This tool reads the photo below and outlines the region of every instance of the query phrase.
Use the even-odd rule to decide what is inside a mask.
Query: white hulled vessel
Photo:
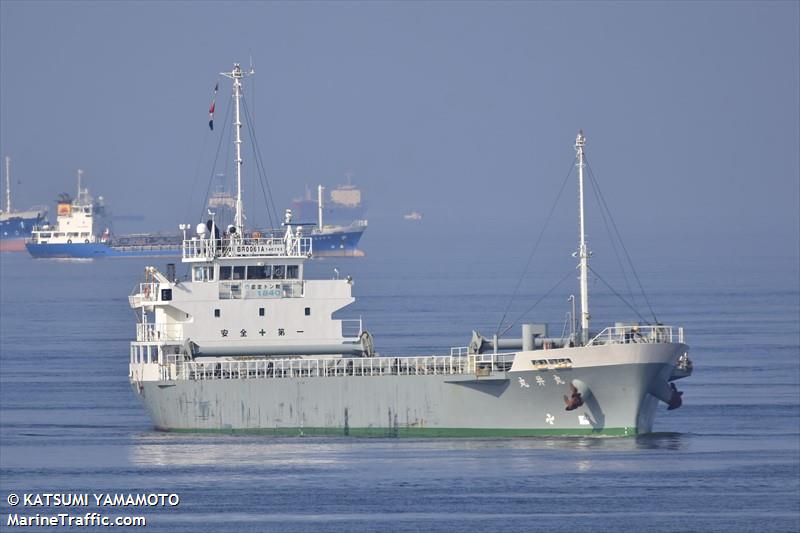
[[[659,399],[672,409],[681,406],[681,394],[671,382],[692,373],[682,328],[660,325],[617,325],[589,335],[588,252],[584,236],[583,207],[584,138],[581,132],[576,141],[580,198],[580,330],[566,338],[549,338],[544,327],[525,324],[521,340],[483,339],[476,334],[470,347],[454,348],[445,356],[374,356],[371,336],[361,328],[361,320],[333,320],[333,313],[354,302],[350,279],[306,280],[303,263],[312,255],[311,242],[287,211],[283,234],[253,238],[244,233],[241,188],[240,100],[245,73],[238,64],[224,75],[233,81],[235,153],[237,189],[235,222],[222,232],[212,216],[189,237],[190,225],[183,225],[182,262],[190,269],[190,278],[179,281],[171,265],[165,274],[150,266],[128,300],[139,318],[136,340],[130,346],[130,382],[158,429],[192,431],[252,431],[281,434],[406,435],[631,435],[651,431]]]

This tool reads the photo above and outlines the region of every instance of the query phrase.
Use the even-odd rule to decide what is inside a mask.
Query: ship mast
[[[254,74],[253,68],[248,72],[243,71],[238,63],[235,63],[232,71],[220,74],[233,80],[233,95],[235,107],[234,121],[235,133],[235,162],[237,185],[236,210],[234,224],[236,228],[235,234],[237,239],[243,238],[244,225],[243,220],[242,187],[241,170],[242,166],[241,147],[242,142],[241,137],[241,129],[240,102],[242,94],[242,85],[241,80],[246,76]]]
[[[6,183],[6,213],[11,213],[11,206],[10,183],[10,157],[5,155],[5,161]]]
[[[323,228],[323,192],[324,188],[322,185],[318,185],[318,226],[321,231]]]
[[[588,259],[591,254],[588,250],[585,237],[584,189],[584,148],[586,140],[581,129],[575,141],[575,149],[577,153],[579,185],[579,210],[580,238],[578,256],[580,260],[580,290],[581,312],[581,344],[585,345],[588,341],[590,317],[588,299]]]
[[[84,171],[82,169],[78,169],[77,172],[77,195],[76,200],[79,204],[83,201],[81,199],[82,191],[82,176]]]

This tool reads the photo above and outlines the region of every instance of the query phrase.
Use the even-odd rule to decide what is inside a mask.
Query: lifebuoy
[[[68,244],[72,244],[72,240],[70,239],[68,239],[67,242]]]
[[[85,239],[84,243],[85,242],[87,244],[89,244],[90,240],[89,242],[89,239]]]

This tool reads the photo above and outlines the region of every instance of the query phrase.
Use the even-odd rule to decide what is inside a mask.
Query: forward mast
[[[580,282],[581,316],[581,323],[580,340],[581,345],[585,345],[589,339],[590,316],[588,298],[588,260],[591,254],[587,247],[585,235],[584,188],[584,170],[585,166],[584,157],[584,148],[586,140],[583,134],[582,130],[580,130],[575,143],[575,149],[577,153],[577,162],[579,182],[579,220],[580,232],[579,249],[577,253],[579,258]]]
[[[242,197],[242,179],[241,175],[242,163],[241,146],[242,142],[241,137],[241,127],[240,102],[242,95],[242,85],[241,81],[244,77],[249,76],[254,74],[252,67],[249,72],[243,71],[238,63],[235,63],[232,71],[219,73],[224,76],[233,80],[234,117],[235,137],[234,143],[235,147],[235,163],[237,186],[236,209],[234,224],[236,229],[232,239],[239,241],[243,238],[244,232],[244,219]]]

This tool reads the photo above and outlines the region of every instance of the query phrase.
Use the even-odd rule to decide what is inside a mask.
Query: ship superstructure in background
[[[35,228],[25,246],[30,254],[36,258],[55,258],[86,259],[107,257],[156,256],[172,256],[176,257],[180,255],[180,236],[145,233],[121,236],[113,235],[108,214],[102,196],[95,199],[82,184],[83,171],[79,169],[77,194],[74,199],[64,192],[60,195],[57,204],[57,217],[55,226],[44,224]]]
[[[11,158],[7,155],[4,159],[5,167],[5,208],[0,211],[0,252],[11,251],[25,251],[25,240],[30,237],[31,233],[35,226],[43,224],[46,218],[47,210],[43,207],[36,206],[24,211],[16,211],[12,208],[11,193]]]
[[[321,184],[317,188],[316,200],[312,197],[310,189],[306,188],[305,197],[293,199],[293,216],[306,225],[313,226],[309,234],[313,241],[314,256],[348,256],[359,257],[365,255],[357,246],[368,225],[365,215],[366,209],[362,199],[362,191],[351,184],[339,186],[331,190],[329,196],[325,198],[325,189]]]
[[[327,197],[320,194],[320,185],[315,192],[306,186],[304,197],[293,199],[292,209],[294,217],[300,222],[307,223],[318,220],[319,214],[319,206],[322,205],[323,218],[328,224],[344,226],[366,217],[366,205],[363,200],[362,191],[351,183],[351,177],[348,173],[348,184],[338,186],[329,190]]]
[[[254,237],[245,232],[241,198],[240,103],[245,72],[237,65],[223,76],[233,79],[235,158],[238,186],[235,223],[222,232],[212,218],[198,225],[194,236],[183,230],[182,263],[190,271],[186,282],[176,276],[174,265],[167,265],[166,274],[147,266],[144,279],[128,298],[138,318],[135,341],[130,344],[129,382],[159,430],[252,431],[281,434],[402,435],[632,435],[651,431],[659,399],[671,409],[681,406],[681,395],[672,382],[692,373],[682,328],[663,325],[618,324],[591,334],[587,281],[589,254],[584,236],[583,210],[584,138],[580,133],[576,142],[579,182],[581,326],[565,337],[549,337],[545,325],[523,325],[520,339],[485,339],[475,333],[469,346],[452,349],[447,356],[375,356],[371,336],[363,330],[361,320],[334,319],[332,315],[352,303],[352,279],[307,280],[303,263],[313,253],[311,240],[286,212],[283,234]]]
[[[357,247],[363,233],[367,227],[367,220],[354,220],[345,225],[331,224],[325,217],[323,194],[324,188],[320,185],[318,189],[318,201],[314,203],[316,210],[316,222],[297,223],[298,226],[305,226],[305,235],[311,239],[315,257],[361,257],[365,254]],[[226,226],[223,221],[233,221],[235,217],[235,210],[236,198],[220,186],[209,197],[207,205],[209,210],[214,213],[216,222],[222,227]],[[258,235],[271,234],[275,232],[276,228],[259,228],[252,232]],[[295,211],[292,209],[293,219],[300,220]],[[359,194],[355,198],[360,198],[360,191],[355,191]]]

